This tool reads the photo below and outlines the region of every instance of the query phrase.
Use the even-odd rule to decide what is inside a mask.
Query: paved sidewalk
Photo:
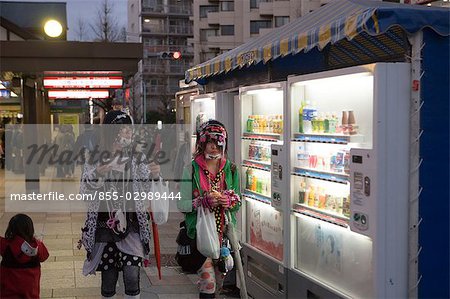
[[[80,229],[84,223],[85,213],[28,213],[33,220],[36,234],[43,234],[43,240],[50,252],[50,258],[42,264],[41,291],[41,298],[58,298],[87,299],[100,298],[100,275],[86,277],[82,275],[81,271],[86,251],[76,249],[80,234]],[[188,275],[181,273],[180,268],[174,265],[173,256],[177,248],[175,240],[178,232],[178,225],[182,217],[181,213],[171,213],[168,223],[160,227],[161,252],[163,256],[163,280],[159,280],[154,262],[147,268],[142,268],[141,277],[141,298],[162,299],[178,298],[183,299],[198,298],[198,293],[196,285],[197,275]],[[0,229],[0,233],[3,237],[9,220],[15,213],[5,213],[5,200],[4,196],[5,176],[4,172],[0,171]],[[124,294],[120,276],[118,294]]]

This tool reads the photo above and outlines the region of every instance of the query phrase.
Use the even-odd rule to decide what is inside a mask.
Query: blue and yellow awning
[[[387,2],[355,0],[338,0],[330,3],[313,12],[282,27],[273,30],[265,35],[248,42],[236,48],[188,70],[185,75],[186,82],[209,77],[262,62],[264,63],[288,55],[295,55],[302,51],[307,52],[316,47],[321,50],[329,44],[334,44],[345,39],[350,41],[359,36],[378,36],[396,27],[400,27],[408,33],[414,33],[426,27],[431,28],[441,35],[449,36],[450,10],[442,8],[426,7],[411,5],[395,4]],[[373,49],[369,49],[372,53],[383,52],[381,56],[387,56],[389,51],[385,48],[381,39],[379,47],[376,42],[371,45]]]

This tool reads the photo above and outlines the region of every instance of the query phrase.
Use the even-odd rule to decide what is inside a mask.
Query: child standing
[[[2,257],[0,268],[0,298],[39,298],[40,294],[40,278],[41,274],[40,263],[45,261],[49,255],[48,250],[42,242],[34,237],[34,226],[31,218],[24,214],[18,214],[10,219],[4,238],[0,236],[0,254]]]

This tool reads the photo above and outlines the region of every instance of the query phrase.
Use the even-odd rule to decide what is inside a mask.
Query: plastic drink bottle
[[[299,133],[304,133],[303,126],[303,111],[305,106],[305,102],[302,102],[299,109]]]
[[[306,105],[303,109],[303,129],[304,133],[312,133],[313,130],[312,125],[312,120],[316,118],[317,116],[317,109],[313,108],[310,104],[308,100],[306,103]]]

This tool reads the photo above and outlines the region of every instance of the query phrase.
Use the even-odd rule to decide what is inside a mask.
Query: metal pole
[[[143,115],[143,122],[145,125],[146,121],[146,109],[147,111],[146,106],[146,84],[144,80],[144,78],[142,78],[143,94],[143,113],[142,111]]]

